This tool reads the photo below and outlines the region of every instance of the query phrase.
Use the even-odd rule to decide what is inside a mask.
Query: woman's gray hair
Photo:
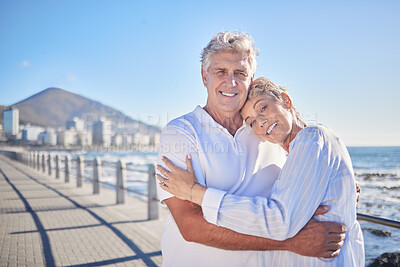
[[[264,77],[260,77],[253,81],[249,89],[247,100],[251,100],[259,95],[265,95],[272,98],[273,99],[279,103],[283,103],[286,101],[285,100],[282,94],[284,93],[286,94],[291,98],[286,88],[282,86],[279,86],[270,80]],[[303,123],[305,126],[305,123],[298,112],[297,111],[294,105],[293,101],[291,101],[293,114],[298,121]]]
[[[206,47],[202,50],[201,57],[202,67],[205,72],[207,72],[210,65],[210,59],[212,55],[223,52],[240,53],[247,56],[250,67],[253,75],[256,70],[257,66],[256,57],[259,54],[257,49],[254,47],[254,43],[253,39],[249,34],[242,32],[231,32],[227,31],[225,32],[221,32],[213,36],[211,40]]]

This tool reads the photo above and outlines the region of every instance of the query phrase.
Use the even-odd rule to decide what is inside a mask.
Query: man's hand
[[[343,246],[347,227],[343,224],[335,222],[321,222],[312,218],[296,236],[285,241],[290,242],[290,251],[291,251],[304,256],[328,258],[332,258],[338,256],[341,248]],[[328,206],[320,206],[317,210],[314,215],[322,215],[329,211]]]

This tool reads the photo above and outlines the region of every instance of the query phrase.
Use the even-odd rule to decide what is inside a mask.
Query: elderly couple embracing
[[[252,38],[248,34],[236,32],[221,32],[214,36],[202,52],[202,81],[207,90],[207,104],[203,107],[197,106],[193,111],[169,122],[162,133],[158,159],[159,200],[167,205],[171,214],[165,224],[161,243],[164,266],[364,266],[364,251],[363,238],[360,226],[356,219],[356,207],[357,195],[351,160],[344,144],[328,127],[321,125],[308,126],[299,115],[287,90],[265,78],[255,78],[257,52]]]

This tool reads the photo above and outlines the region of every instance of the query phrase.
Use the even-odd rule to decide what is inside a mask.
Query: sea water
[[[379,217],[400,221],[400,147],[349,147],[348,149],[351,157],[356,178],[359,182],[361,187],[361,194],[358,212]],[[363,231],[366,255],[366,263],[386,252],[400,252],[400,230],[363,221],[360,221]],[[378,236],[372,233],[371,229],[377,229],[391,232],[392,236]]]
[[[358,211],[360,213],[371,215],[394,220],[400,221],[400,147],[348,147],[349,152],[352,159],[356,180],[359,181],[361,188],[361,194]],[[106,182],[111,184],[115,184],[116,171],[116,162],[120,159],[124,160],[127,164],[127,188],[147,194],[148,164],[155,164],[157,156],[155,152],[146,153],[142,152],[101,153],[87,152],[81,152],[72,156],[83,155],[88,161],[97,157],[102,159],[103,163],[102,172],[102,182]],[[400,251],[400,230],[371,223],[360,221],[363,230],[366,254],[366,263],[386,252],[396,252]],[[375,235],[371,229],[388,230],[393,236],[384,237]],[[85,168],[85,177],[89,179],[93,176],[92,168]],[[72,164],[72,173],[74,173],[75,164]]]

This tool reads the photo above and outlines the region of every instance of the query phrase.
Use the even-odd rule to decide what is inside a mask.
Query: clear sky
[[[300,113],[308,120],[326,124],[342,137],[347,145],[400,145],[400,0],[268,1],[207,1],[61,0],[57,1],[29,0],[0,0],[0,105],[11,105],[49,87],[58,87],[93,99],[115,108],[134,118],[149,123],[162,126],[170,119],[191,111],[199,104],[204,105],[206,101],[206,91],[201,82],[200,69],[200,53],[213,34],[225,30],[242,30],[251,33],[260,52],[256,77],[265,76],[278,83],[287,87]]]

